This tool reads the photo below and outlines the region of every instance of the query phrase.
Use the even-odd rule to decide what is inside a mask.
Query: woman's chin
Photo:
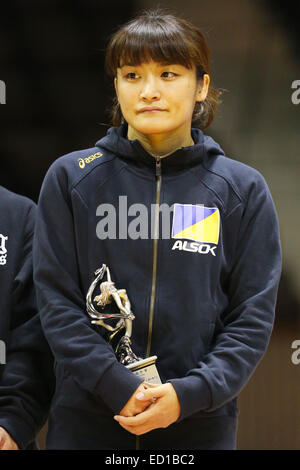
[[[167,125],[160,122],[161,123],[146,123],[142,125],[136,126],[132,126],[138,133],[146,135],[159,134],[168,133],[175,129],[171,126],[167,126]]]

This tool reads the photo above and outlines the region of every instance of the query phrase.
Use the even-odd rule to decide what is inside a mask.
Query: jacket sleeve
[[[184,378],[170,380],[176,390],[181,406],[181,413],[180,420],[200,410],[213,411],[237,396],[247,383],[265,352],[268,345],[274,321],[274,316],[278,286],[281,272],[281,251],[279,231],[276,211],[268,187],[260,174],[258,180],[252,185],[245,208],[242,216],[234,259],[228,275],[226,288],[229,301],[228,307],[220,316],[221,329],[214,339],[209,352],[198,365],[195,369],[190,370]],[[229,219],[227,223],[233,223]]]
[[[79,205],[79,197],[74,189],[72,194],[68,187],[68,175],[65,169],[54,163],[47,174],[41,190],[38,207],[38,213],[34,245],[34,275],[41,320],[45,334],[59,366],[69,373],[78,386],[93,394],[96,399],[103,400],[113,412],[118,413],[123,407],[142,381],[129,370],[117,361],[112,348],[102,337],[92,324],[86,312],[85,299],[86,294],[81,287],[76,244],[75,225],[72,197],[76,197]],[[81,222],[77,218],[79,213],[76,213],[77,228]]]
[[[36,435],[46,420],[54,387],[54,380],[52,355],[42,332],[36,304],[32,273],[32,243],[36,205],[32,204],[24,217],[25,223],[23,229],[23,245],[20,249],[18,266],[13,283],[12,296],[12,308],[10,313],[10,328],[8,340],[6,347],[6,363],[1,374],[0,387],[0,426],[6,429],[22,450],[35,439]]]

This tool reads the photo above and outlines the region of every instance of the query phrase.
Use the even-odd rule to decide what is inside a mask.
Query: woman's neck
[[[190,132],[182,135],[177,133],[176,135],[172,134],[143,134],[128,126],[128,132],[127,136],[129,140],[133,140],[137,139],[148,153],[155,157],[155,156],[159,156],[163,157],[168,155],[174,152],[178,149],[183,147],[195,145]]]

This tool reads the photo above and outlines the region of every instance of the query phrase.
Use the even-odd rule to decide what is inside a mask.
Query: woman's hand
[[[15,441],[14,441],[10,435],[4,428],[0,427],[0,450],[19,450],[18,446]]]
[[[144,382],[139,385],[139,386],[134,393],[120,412],[120,415],[126,417],[132,417],[144,411],[152,402],[152,398],[143,400],[142,401],[136,398],[139,393],[143,393],[147,390],[147,386]]]
[[[135,398],[137,402],[146,403],[148,408],[135,416],[130,417],[122,415],[117,415],[113,418],[126,430],[136,435],[142,435],[154,429],[167,427],[178,419],[180,415],[180,404],[176,392],[171,383],[166,383],[166,384],[154,386],[150,388],[146,388],[138,392]],[[149,402],[151,403],[149,407]]]

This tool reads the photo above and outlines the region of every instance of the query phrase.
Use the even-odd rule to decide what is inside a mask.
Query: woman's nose
[[[140,95],[141,99],[148,101],[151,101],[160,99],[160,93],[157,86],[156,81],[153,79],[149,79],[144,82]]]

